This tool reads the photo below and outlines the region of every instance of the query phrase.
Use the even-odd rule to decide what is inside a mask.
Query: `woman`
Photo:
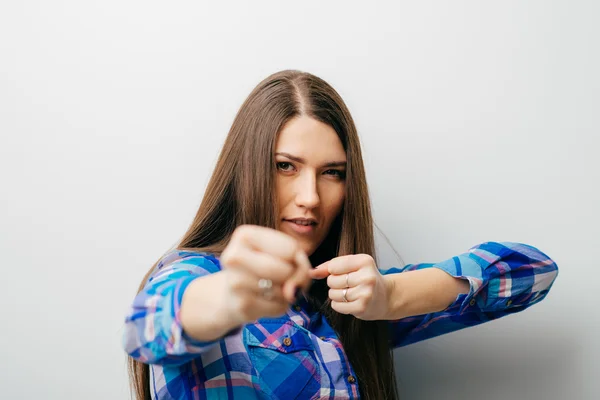
[[[339,95],[329,84],[311,74],[284,70],[265,79],[250,94],[236,116],[195,219],[176,249],[166,253],[145,277],[127,318],[123,344],[130,357],[130,375],[138,399],[297,398],[347,398],[386,399],[397,398],[391,349],[522,311],[545,297],[557,275],[557,265],[539,250],[525,244],[486,242],[442,263],[410,265],[380,273],[374,257],[373,223],[359,141],[353,119]]]

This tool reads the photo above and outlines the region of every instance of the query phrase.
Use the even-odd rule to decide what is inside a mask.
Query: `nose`
[[[308,209],[312,209],[316,207],[320,204],[320,198],[318,193],[317,180],[314,174],[310,173],[307,172],[298,177],[296,184],[296,188],[295,202],[298,207],[303,207]]]

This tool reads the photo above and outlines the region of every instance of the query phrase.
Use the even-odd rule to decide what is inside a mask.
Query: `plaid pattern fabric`
[[[193,279],[220,271],[219,259],[207,254],[174,250],[164,256],[144,288],[135,298],[126,319],[123,340],[125,351],[135,359],[151,365],[151,387],[155,399],[359,399],[358,384],[338,337],[322,315],[311,311],[304,299],[294,305],[282,317],[261,319],[234,331],[214,342],[199,342],[186,335],[181,326],[179,310],[184,290]],[[557,266],[548,256],[528,244],[487,242],[471,248],[468,252],[439,263],[410,264],[402,268],[392,268],[381,273],[388,274],[434,267],[469,281],[470,293],[461,295],[444,311],[389,322],[394,348],[473,326],[523,310],[543,299],[550,289],[558,273]]]

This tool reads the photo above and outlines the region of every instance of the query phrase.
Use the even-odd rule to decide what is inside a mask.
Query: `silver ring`
[[[343,290],[343,297],[342,295],[344,302],[346,302],[347,304],[348,301],[346,297],[346,296],[348,289],[348,288],[344,289]]]
[[[349,273],[347,273],[346,276],[346,288],[349,288]]]
[[[272,288],[273,284],[271,280],[269,279],[260,279],[258,282],[258,286],[261,290],[264,298],[268,300],[269,300],[273,297]]]

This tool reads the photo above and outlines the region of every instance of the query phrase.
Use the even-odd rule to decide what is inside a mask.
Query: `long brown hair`
[[[277,136],[286,122],[297,116],[306,115],[331,126],[339,136],[347,155],[346,194],[343,209],[333,225],[327,237],[311,258],[313,266],[337,256],[352,254],[368,254],[375,257],[373,225],[369,196],[359,140],[354,122],[342,98],[329,84],[314,75],[300,71],[286,70],[271,75],[258,84],[245,101],[236,115],[197,213],[190,227],[177,247],[181,249],[210,252],[220,254],[228,243],[235,228],[245,223],[276,228],[276,200],[274,192],[275,166],[274,150]],[[390,348],[388,327],[386,321],[365,321],[333,311],[327,298],[327,288],[324,280],[315,282],[310,292],[311,303],[320,308],[338,335],[357,377],[361,396],[366,399],[393,399],[397,397],[393,360]],[[138,400],[150,400],[149,367],[129,357],[129,370],[132,387]],[[154,266],[139,285],[141,291]]]

